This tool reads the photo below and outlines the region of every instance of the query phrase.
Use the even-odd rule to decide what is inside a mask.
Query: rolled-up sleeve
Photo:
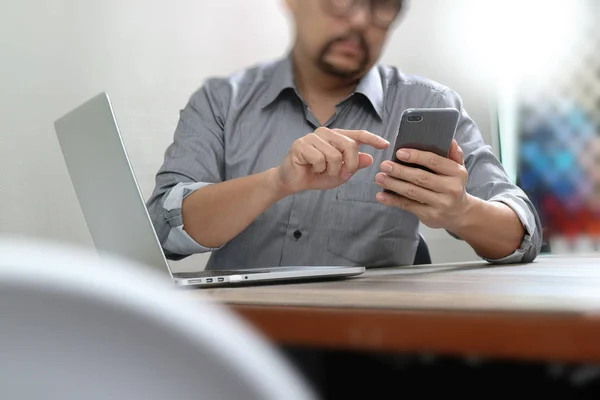
[[[461,114],[456,133],[456,139],[464,154],[464,162],[468,171],[467,192],[472,195],[487,201],[495,201],[503,203],[512,209],[516,214],[524,227],[525,233],[520,246],[516,251],[506,257],[499,259],[484,259],[492,263],[523,263],[532,262],[539,254],[542,244],[542,232],[541,223],[537,211],[529,198],[523,190],[511,182],[502,164],[493,153],[491,147],[485,143],[477,126],[464,109],[462,99],[452,90],[448,89],[441,94],[437,103],[439,107],[452,107],[458,109]],[[449,232],[453,237],[458,238],[457,236]]]
[[[194,240],[183,228],[183,221],[181,215],[181,211],[183,200],[193,192],[211,184],[204,182],[196,183],[179,183],[169,191],[162,206],[169,216],[167,220],[170,228],[167,238],[162,245],[164,249],[173,254],[184,255],[207,252],[217,250],[220,248],[208,248],[201,245]]]
[[[224,174],[224,144],[223,133],[229,94],[226,82],[215,79],[209,81],[191,97],[184,109],[180,113],[180,118],[174,134],[174,139],[165,152],[163,164],[156,175],[155,188],[147,202],[147,207],[160,242],[167,258],[173,260],[180,260],[192,254],[216,250],[203,246],[192,239],[184,229],[181,209],[183,200],[193,192],[211,184],[222,182]]]

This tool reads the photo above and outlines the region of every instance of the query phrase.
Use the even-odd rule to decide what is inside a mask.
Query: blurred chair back
[[[424,238],[420,232],[419,234],[419,242],[415,256],[414,263],[412,264],[416,265],[431,264],[432,260],[430,254],[429,248]]]
[[[5,399],[87,399],[130,399],[291,400],[314,399],[312,391],[271,345],[224,307],[188,290],[177,290],[169,279],[152,275],[148,268],[120,259],[100,259],[96,254],[41,242],[0,237],[0,391]]]

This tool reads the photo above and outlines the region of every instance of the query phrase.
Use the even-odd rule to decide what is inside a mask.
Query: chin
[[[324,71],[330,74],[338,77],[347,78],[351,78],[359,75],[363,72],[362,65],[357,63],[349,64],[351,63],[331,62],[324,62],[321,66]]]

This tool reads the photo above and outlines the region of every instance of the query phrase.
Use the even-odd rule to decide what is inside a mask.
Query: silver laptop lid
[[[70,177],[95,246],[100,253],[106,252],[129,258],[155,268],[167,274],[172,274],[155,232],[121,137],[108,95],[103,93],[83,104],[56,121],[54,125]]]

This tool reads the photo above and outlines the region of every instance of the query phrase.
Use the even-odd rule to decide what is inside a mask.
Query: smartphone
[[[396,154],[397,150],[404,148],[410,148],[434,153],[443,157],[448,157],[450,148],[455,135],[460,114],[458,110],[453,108],[411,108],[404,111],[402,115],[399,130],[396,138],[392,160],[397,163],[433,172],[424,166],[404,162],[397,159]]]
[[[460,114],[459,111],[453,108],[411,108],[405,110],[402,115],[399,130],[397,135],[391,160],[392,161],[400,164],[434,173],[431,169],[420,165],[400,161],[396,156],[397,151],[402,148],[410,148],[434,153],[443,157],[448,157],[450,148],[455,135]],[[385,193],[396,194],[387,189],[383,189]]]

